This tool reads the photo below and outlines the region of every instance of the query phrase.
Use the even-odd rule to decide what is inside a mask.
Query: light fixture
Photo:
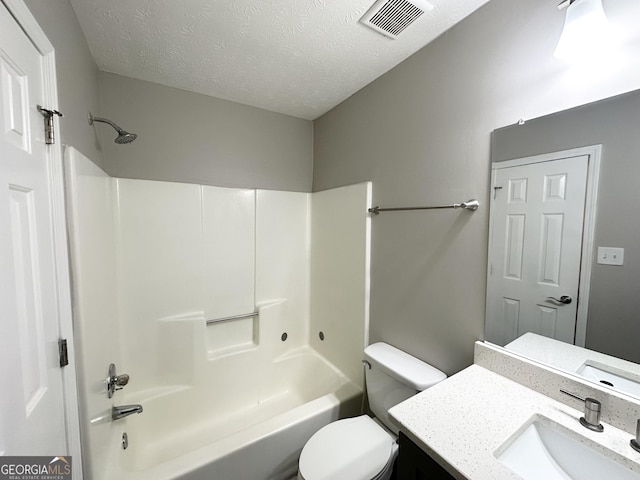
[[[611,49],[614,43],[612,29],[604,13],[601,0],[565,0],[557,8],[562,9],[567,9],[564,27],[554,54],[556,58],[568,61],[578,61],[599,56]]]

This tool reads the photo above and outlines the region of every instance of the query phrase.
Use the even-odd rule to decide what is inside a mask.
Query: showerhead
[[[118,144],[127,144],[133,142],[137,138],[137,134],[131,133],[126,131],[121,128],[115,123],[108,119],[99,117],[95,117],[89,112],[88,118],[88,122],[91,126],[95,122],[99,122],[106,123],[110,125],[115,129],[118,134],[114,141]]]
[[[121,131],[118,131],[118,136],[114,141],[118,144],[127,144],[132,142],[137,138],[137,134],[131,133],[123,130],[119,130]]]

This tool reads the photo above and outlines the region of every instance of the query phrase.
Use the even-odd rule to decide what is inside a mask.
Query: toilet
[[[372,418],[366,415],[335,421],[318,430],[305,445],[300,456],[298,476],[298,480],[388,480],[392,474],[394,463],[398,453],[397,437],[398,429],[390,420],[388,410],[395,405],[428,388],[445,379],[446,374],[414,357],[386,343],[380,342],[366,347],[364,351],[366,370],[366,385],[370,408],[376,417]]]

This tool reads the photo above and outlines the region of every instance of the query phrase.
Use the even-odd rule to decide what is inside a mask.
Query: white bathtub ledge
[[[390,411],[392,419],[397,422],[403,432],[458,479],[470,479],[489,478],[496,480],[519,479],[520,477],[505,466],[494,456],[499,449],[536,415],[548,418],[570,430],[573,434],[590,440],[618,454],[617,459],[636,472],[640,472],[640,455],[632,450],[628,444],[631,435],[606,423],[604,433],[590,432],[578,423],[583,413],[477,365],[472,365],[458,374],[394,407]]]

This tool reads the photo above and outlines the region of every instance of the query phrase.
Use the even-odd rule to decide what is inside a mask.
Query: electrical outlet
[[[598,247],[597,260],[597,264],[610,265],[616,265],[620,266],[623,265],[624,259],[624,248],[604,247]]]

